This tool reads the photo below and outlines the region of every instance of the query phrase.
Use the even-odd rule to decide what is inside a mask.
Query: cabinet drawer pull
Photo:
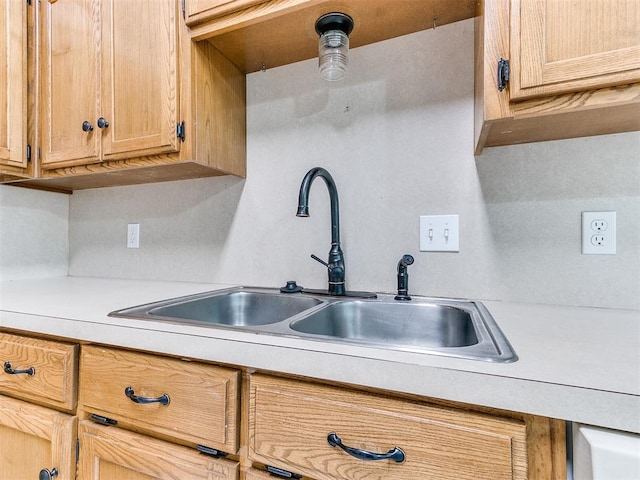
[[[11,363],[7,360],[4,364],[4,372],[8,374],[27,374],[31,376],[35,375],[35,369],[34,367],[30,367],[26,369],[20,369],[16,370],[12,368]]]
[[[85,132],[89,132],[93,131],[94,127],[91,125],[89,121],[84,121],[82,125],[82,130]]]
[[[382,460],[391,459],[398,463],[404,462],[405,458],[405,454],[403,450],[398,447],[396,447],[383,454],[371,452],[351,447],[345,446],[338,435],[334,432],[329,434],[326,441],[333,447],[339,447],[348,454],[358,459],[370,461],[373,460]]]
[[[107,128],[109,127],[109,123],[104,117],[100,117],[97,121],[97,126],[101,129]]]
[[[42,469],[39,474],[39,480],[51,480],[55,477],[57,477],[59,472],[56,468],[54,468],[50,471],[47,469]]]
[[[132,386],[127,386],[124,391],[125,395],[134,402],[137,403],[142,404],[159,403],[165,406],[170,403],[170,399],[169,395],[165,394],[159,397],[155,398],[142,397],[136,396]]]

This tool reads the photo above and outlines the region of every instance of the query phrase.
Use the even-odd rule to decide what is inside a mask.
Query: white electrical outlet
[[[128,224],[127,231],[127,248],[139,248],[140,232],[140,224]]]
[[[433,215],[431,216],[420,216],[420,251],[429,251],[434,252],[438,251],[447,252],[459,252],[459,215]]]
[[[616,255],[616,212],[612,211],[604,212],[582,212],[582,254],[591,254]]]

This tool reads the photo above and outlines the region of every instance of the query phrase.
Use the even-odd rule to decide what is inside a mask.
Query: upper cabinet
[[[46,168],[93,163],[123,158],[178,152],[181,145],[176,130],[179,122],[177,53],[178,49],[176,12],[174,0],[151,1],[107,0],[98,3],[90,0],[75,0],[45,4],[42,19],[41,67],[42,77],[41,105],[42,165]]]
[[[476,20],[476,153],[480,153],[483,147],[640,130],[640,5],[637,0],[595,0],[587,2],[571,2],[564,0],[485,0],[479,4],[479,15]],[[500,60],[508,60],[508,67],[499,68]]]
[[[0,7],[0,179],[21,177],[27,166],[27,12],[27,3],[22,0],[6,0]]]
[[[246,161],[246,124],[245,75],[207,42],[194,43],[182,18],[182,0],[67,0],[36,3],[38,34],[38,74],[37,101],[38,133],[35,177],[27,182],[30,186],[61,190],[71,190],[230,174],[244,177]]]
[[[591,0],[585,3],[562,0],[251,0],[52,0],[36,2],[6,0],[0,12],[0,182],[27,182],[29,186],[69,191],[79,189],[231,174],[244,177],[246,170],[246,74],[316,57],[319,42],[314,23],[322,14],[337,10],[352,16],[355,25],[349,41],[352,48],[474,17],[476,22],[475,95],[475,150],[478,155],[485,147],[640,130],[640,2],[636,0]]]

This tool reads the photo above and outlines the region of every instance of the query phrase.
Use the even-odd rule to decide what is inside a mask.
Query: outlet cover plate
[[[616,211],[602,211],[600,212],[582,212],[582,254],[597,255],[616,255]]]
[[[459,215],[431,215],[429,216],[420,216],[420,251],[439,252],[459,252]]]

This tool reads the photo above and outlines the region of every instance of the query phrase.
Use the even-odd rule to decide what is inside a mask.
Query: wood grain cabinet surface
[[[82,347],[80,363],[80,392],[79,405],[85,416],[96,414],[117,421],[118,426],[191,446],[202,445],[231,454],[237,453],[239,445],[239,371],[231,369],[145,354],[95,346]],[[156,399],[166,396],[166,402],[136,403],[130,395],[147,399]],[[130,396],[125,392],[129,388]]]
[[[78,480],[237,480],[239,467],[236,462],[209,457],[189,448],[113,427],[98,425],[90,421],[82,421],[79,426],[80,454],[78,469]]]
[[[438,480],[546,480],[563,478],[564,468],[556,463],[557,470],[553,472],[549,442],[542,430],[536,431],[535,423],[522,418],[511,418],[448,407],[415,402],[328,386],[260,375],[252,375],[250,381],[248,424],[248,456],[253,461],[271,465],[320,480],[382,479],[405,480],[425,479]],[[404,460],[399,463],[394,459],[371,461],[355,458],[343,450],[328,443],[328,435],[336,433],[345,447],[378,454],[387,454],[398,448],[404,452]]]
[[[76,407],[77,389],[77,368],[78,346],[73,344],[28,337],[6,333],[0,333],[0,393],[24,399],[36,403],[71,412]]]
[[[244,75],[209,44],[192,43],[182,16],[181,0],[67,0],[63,2],[37,2],[38,16],[39,59],[38,68],[38,166],[36,178],[28,182],[30,186],[66,190],[144,183],[231,174],[244,177],[246,161],[246,81]]]
[[[640,8],[638,0],[603,0],[588,2],[571,2],[563,0],[482,0],[476,17],[475,120],[476,154],[480,153],[485,146],[505,145],[640,130]],[[501,58],[509,61],[508,82],[503,90],[498,89],[498,63]]]
[[[45,169],[85,164],[124,158],[177,152],[181,146],[175,132],[181,116],[178,107],[178,55],[177,14],[174,0],[137,1],[123,0],[75,0],[44,4],[41,20],[41,73],[42,77],[41,104],[42,164]]]
[[[0,180],[4,180],[22,176],[27,166],[27,61],[27,3],[21,0],[5,0],[0,9],[0,63]]]
[[[246,8],[266,1],[268,0],[185,0],[185,20],[187,25],[192,26],[232,12]]]
[[[583,2],[569,2],[565,0],[513,0],[511,7],[511,65],[514,73],[510,81],[510,95],[513,100],[601,88],[609,86],[640,82],[640,3],[636,0],[603,0]]]
[[[25,480],[43,478],[39,475],[42,470],[57,471],[56,480],[74,480],[76,476],[76,417],[47,408],[0,395],[0,480]]]

